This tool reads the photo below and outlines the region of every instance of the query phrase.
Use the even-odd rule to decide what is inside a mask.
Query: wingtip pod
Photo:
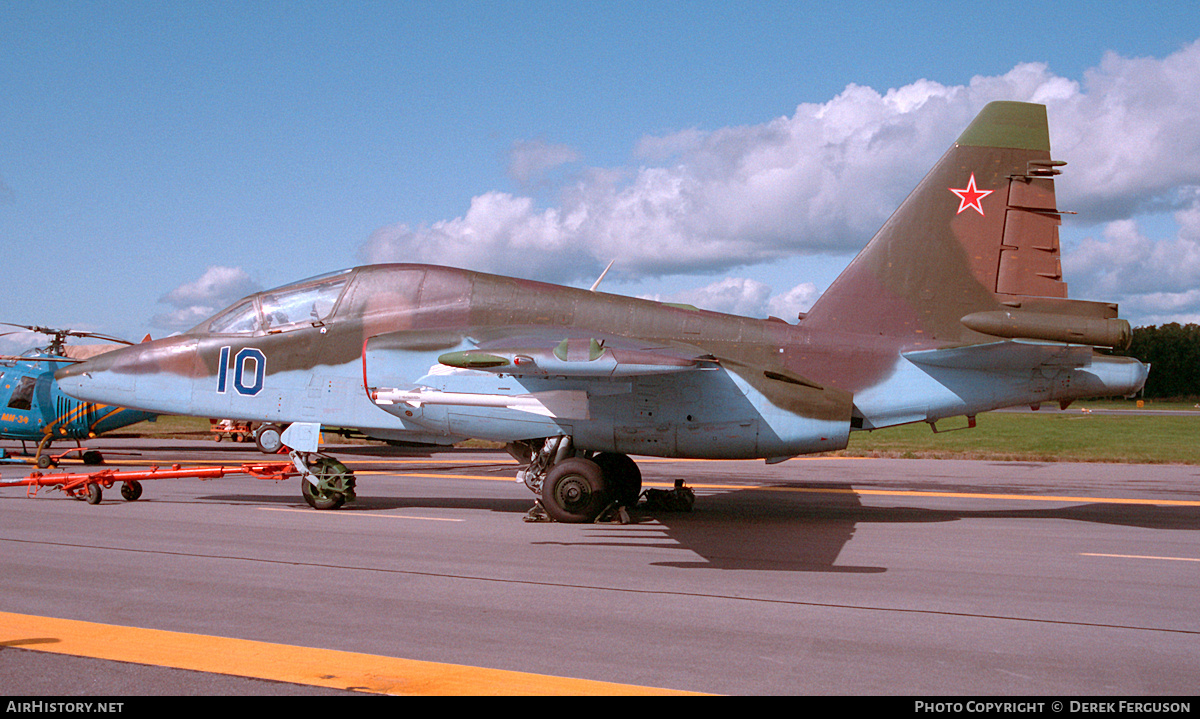
[[[1132,339],[1132,330],[1128,321],[1121,319],[1062,314],[1051,312],[1022,312],[1018,310],[1006,309],[972,313],[960,319],[963,325],[979,333],[997,337],[1034,339],[1113,348],[1123,351],[1130,346]]]
[[[1008,101],[996,101],[986,105],[959,138],[956,144],[966,146],[1017,149],[1050,152],[1050,147],[1047,114],[1045,105]]]

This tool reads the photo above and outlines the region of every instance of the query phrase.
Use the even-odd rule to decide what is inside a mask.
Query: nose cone
[[[78,364],[71,365],[57,371],[55,377],[60,388],[67,394],[79,400],[124,406],[128,406],[136,386],[135,377],[129,370],[136,365],[141,351],[139,347],[133,346],[112,351]]]
[[[195,340],[169,338],[162,340],[119,349],[58,371],[55,376],[62,391],[76,399],[160,413],[188,413],[191,400],[191,384],[199,371]]]

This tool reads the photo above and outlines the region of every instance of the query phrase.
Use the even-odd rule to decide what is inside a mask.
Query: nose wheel
[[[304,460],[301,481],[303,497],[310,507],[320,510],[338,509],[347,502],[355,499],[355,479],[353,473],[343,464],[334,458],[323,455],[311,455]],[[299,462],[295,462],[297,466],[301,466]]]

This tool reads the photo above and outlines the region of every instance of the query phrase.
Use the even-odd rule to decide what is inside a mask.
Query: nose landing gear
[[[281,435],[282,446],[288,449],[292,464],[301,476],[302,496],[311,507],[318,510],[337,509],[347,502],[355,501],[355,475],[345,465],[332,457],[318,452],[320,425],[315,423],[296,423],[291,425]]]

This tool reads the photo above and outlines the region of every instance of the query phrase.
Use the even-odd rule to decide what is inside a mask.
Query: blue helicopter
[[[6,323],[0,323],[51,337],[48,346],[31,348],[20,355],[0,355],[0,439],[20,440],[24,454],[28,454],[26,443],[37,443],[35,462],[39,468],[54,466],[62,456],[77,452],[85,464],[103,464],[103,457],[98,451],[85,449],[80,440],[88,438],[155,417],[154,414],[107,405],[80,401],[66,395],[58,387],[53,374],[64,364],[83,360],[68,356],[65,342],[68,337],[95,338],[127,345],[134,344],[122,339],[91,332]],[[77,447],[56,457],[48,451],[52,443],[60,440],[74,440]],[[6,450],[0,448],[0,461],[12,461]]]

